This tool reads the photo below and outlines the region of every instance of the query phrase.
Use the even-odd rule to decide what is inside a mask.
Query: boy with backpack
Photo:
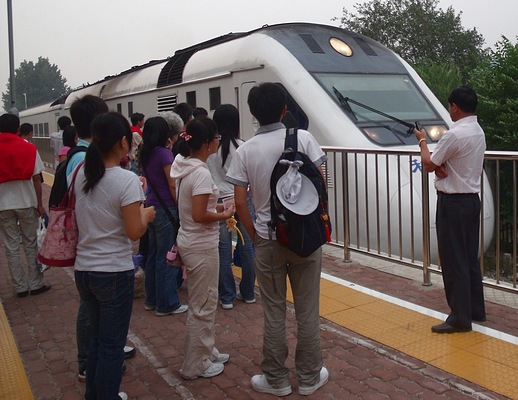
[[[319,311],[320,279],[322,264],[322,251],[320,246],[308,256],[300,256],[277,241],[269,231],[269,224],[272,218],[270,180],[274,169],[285,147],[286,127],[280,122],[286,111],[286,92],[280,85],[273,83],[264,83],[251,89],[248,100],[251,113],[260,122],[260,127],[254,137],[246,142],[237,149],[225,179],[234,185],[236,210],[255,245],[254,263],[261,294],[264,318],[263,359],[261,365],[263,374],[253,376],[251,380],[252,388],[259,392],[280,396],[289,395],[292,391],[289,379],[289,369],[285,366],[288,350],[286,335],[286,277],[289,277],[293,294],[297,323],[297,343],[295,361],[299,386],[298,393],[302,395],[310,395],[328,382],[329,374],[323,363],[320,342]],[[297,130],[297,150],[306,154],[319,170],[327,158],[313,136],[305,130]],[[248,184],[250,184],[257,217],[255,225],[248,211],[246,197]],[[308,202],[306,191],[302,191],[298,201]],[[310,201],[314,201],[314,192],[311,196]]]

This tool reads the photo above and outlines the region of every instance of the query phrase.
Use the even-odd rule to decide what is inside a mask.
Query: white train
[[[415,136],[405,134],[408,128],[400,123],[419,121],[427,132],[431,148],[451,122],[448,113],[412,68],[392,51],[370,38],[335,27],[306,23],[290,23],[263,27],[246,33],[232,33],[178,51],[170,58],[149,62],[74,91],[50,104],[23,111],[19,114],[23,122],[36,124],[35,137],[48,137],[49,131],[57,130],[57,118],[66,114],[75,99],[89,93],[102,97],[112,109],[128,115],[138,111],[150,117],[160,111],[171,110],[177,103],[184,102],[212,111],[221,104],[230,103],[239,108],[241,117],[241,133],[245,140],[254,134],[254,122],[246,102],[249,89],[258,83],[269,81],[282,83],[288,93],[288,108],[300,127],[312,132],[321,145],[356,149],[399,150],[418,149]],[[390,236],[402,243],[401,256],[419,260],[423,256],[418,244],[421,239],[421,174],[418,170],[400,166],[396,158],[391,158],[377,169],[367,167],[375,160],[371,154],[358,163],[348,160],[349,180],[367,182],[367,187],[349,193],[349,220],[351,228],[351,241],[363,247],[368,243],[379,242],[378,250],[392,254]],[[413,209],[411,213],[399,217],[404,227],[412,221],[417,250],[411,243],[408,230],[393,227],[387,231],[379,230],[380,220],[363,217],[373,208],[381,216],[402,209]],[[337,187],[343,179],[340,171],[334,173],[331,213],[336,210],[334,233],[336,241],[343,241],[343,209],[342,188]],[[493,237],[494,216],[492,194],[484,178],[484,243],[486,248]],[[435,207],[435,193],[431,182],[430,194],[432,254],[436,255],[434,223]],[[344,170],[339,161],[330,160],[328,170]],[[412,196],[397,197],[402,191]]]

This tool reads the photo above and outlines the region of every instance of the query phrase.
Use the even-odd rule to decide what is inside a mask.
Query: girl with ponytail
[[[230,218],[236,209],[232,206],[225,210],[222,205],[217,205],[219,191],[212,178],[206,162],[209,156],[218,150],[220,137],[217,133],[215,122],[205,117],[190,121],[178,140],[178,147],[180,154],[176,157],[171,170],[171,175],[176,181],[178,207],[181,224],[177,239],[177,243],[181,257],[187,269],[189,298],[185,337],[185,351],[184,360],[180,372],[185,379],[208,378],[220,374],[224,369],[223,364],[229,360],[229,355],[218,351],[215,346],[214,323],[218,299],[219,253],[218,254],[219,227],[218,222]]]
[[[85,398],[116,399],[128,397],[118,392],[121,381],[124,352],[133,302],[134,282],[134,271],[130,240],[137,240],[145,233],[148,224],[154,220],[155,212],[153,207],[143,208],[144,195],[137,176],[133,173],[120,167],[120,161],[130,150],[132,136],[129,124],[123,116],[114,112],[97,115],[91,124],[92,142],[88,148],[84,164],[77,173],[75,188],[76,202],[76,216],[79,234],[76,262],[74,267],[76,285],[82,300],[86,306],[92,329],[92,334],[87,361]]]

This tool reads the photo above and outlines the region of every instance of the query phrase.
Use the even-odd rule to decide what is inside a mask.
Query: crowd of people
[[[221,374],[231,356],[217,349],[214,325],[218,303],[225,312],[233,309],[235,299],[251,305],[256,302],[255,282],[257,278],[264,319],[262,373],[251,377],[251,387],[258,392],[284,397],[292,392],[286,360],[288,355],[286,324],[287,278],[292,288],[297,324],[295,364],[299,395],[310,395],[327,383],[330,377],[322,356],[319,320],[320,277],[322,266],[322,248],[304,258],[278,243],[267,226],[271,218],[269,177],[284,147],[287,94],[279,84],[263,83],[251,89],[248,98],[249,110],[261,125],[251,140],[240,140],[238,108],[226,103],[217,108],[210,119],[206,110],[181,103],[172,111],[147,118],[139,112],[130,116],[131,125],[120,113],[112,112],[101,98],[89,95],[76,100],[70,108],[70,117],[58,118],[59,131],[51,135],[56,167],[63,162],[69,186],[74,176],[79,239],[74,270],[80,304],[77,316],[78,378],[86,382],[85,399],[128,399],[127,393],[119,392],[125,358],[135,355],[135,349],[126,345],[134,297],[135,263],[145,269],[145,308],[159,318],[185,313],[184,359],[179,372],[184,379],[208,378]],[[437,232],[447,300],[452,311],[445,323],[431,327],[436,334],[471,331],[471,321],[486,320],[477,251],[478,239],[480,175],[485,147],[484,133],[476,121],[477,96],[471,88],[454,89],[449,100],[453,127],[439,142],[433,154],[428,150],[425,131],[415,129],[425,170],[435,173],[438,193]],[[42,202],[42,173],[44,167],[36,147],[31,143],[32,125],[21,123],[15,114],[0,115],[0,225],[15,295],[20,298],[41,294],[51,289],[38,269],[36,235],[39,219],[47,214]],[[310,132],[298,129],[298,146],[320,170],[327,158]],[[229,220],[234,218],[241,235],[234,246]],[[176,247],[182,262],[171,265],[166,258],[171,250]],[[237,288],[231,264],[242,267],[242,277]],[[181,304],[178,289],[187,284],[188,304]],[[138,257],[132,256],[132,241],[139,241]],[[26,267],[20,259],[21,246],[25,253]]]

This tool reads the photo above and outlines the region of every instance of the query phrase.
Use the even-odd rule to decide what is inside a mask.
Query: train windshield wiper
[[[349,104],[350,103],[354,104],[367,110],[375,113],[397,122],[407,127],[408,131],[405,133],[408,135],[412,134],[414,130],[415,126],[413,123],[407,122],[385,113],[379,110],[373,108],[348,97],[344,97],[333,85],[333,90],[337,98],[344,109],[349,115],[353,117],[354,122],[358,121],[357,115],[352,109]],[[400,131],[397,132],[400,133]]]
[[[333,86],[333,90],[342,107],[346,112],[353,120],[353,122],[357,122],[358,120],[355,113],[350,106],[347,99]]]

